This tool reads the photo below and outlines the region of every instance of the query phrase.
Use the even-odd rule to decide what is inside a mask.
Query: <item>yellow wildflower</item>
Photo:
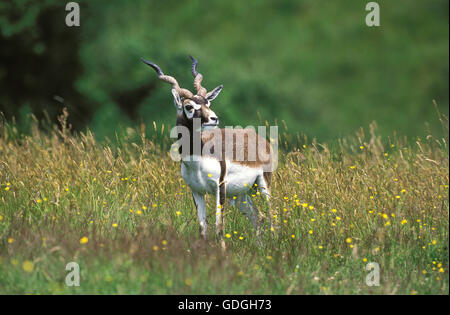
[[[33,262],[32,262],[28,260],[27,260],[22,263],[22,267],[24,271],[29,273],[33,271],[34,270],[34,266]]]

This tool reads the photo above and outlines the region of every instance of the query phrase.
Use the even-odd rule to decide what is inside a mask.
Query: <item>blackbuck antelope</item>
[[[211,102],[218,96],[222,89],[222,84],[209,92],[202,86],[203,75],[197,72],[197,61],[191,56],[194,81],[195,95],[190,91],[180,87],[176,79],[163,73],[159,66],[144,59],[142,61],[154,69],[161,80],[171,84],[174,103],[177,109],[176,131],[178,135],[178,140],[184,140],[179,148],[181,160],[181,176],[191,189],[196,208],[201,229],[201,234],[206,240],[207,232],[205,194],[211,194],[215,196],[216,202],[216,232],[219,237],[222,249],[225,249],[224,234],[224,208],[226,199],[230,198],[231,204],[235,204],[251,221],[257,233],[261,220],[264,216],[253,206],[249,191],[255,186],[268,207],[270,216],[270,194],[271,174],[274,168],[273,150],[270,144],[264,137],[260,136],[252,129],[236,129],[232,128],[218,129],[219,119],[211,109]]]

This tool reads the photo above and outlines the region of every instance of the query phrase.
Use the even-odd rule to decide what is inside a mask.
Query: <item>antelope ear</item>
[[[214,89],[206,94],[206,98],[208,101],[212,101],[213,100],[218,96],[221,91],[223,87],[223,85],[220,85]]]
[[[172,89],[171,91],[174,98],[174,104],[178,110],[181,110],[182,108],[182,102],[178,92],[177,93],[176,89]]]

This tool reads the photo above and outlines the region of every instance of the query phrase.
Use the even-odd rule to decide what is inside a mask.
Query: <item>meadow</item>
[[[280,135],[279,165],[273,177],[272,202],[278,227],[274,232],[265,229],[263,245],[259,246],[250,222],[237,208],[226,205],[225,227],[227,252],[222,253],[214,234],[213,198],[208,196],[209,239],[205,242],[200,239],[196,212],[189,189],[180,177],[179,163],[170,160],[168,130],[162,125],[139,126],[118,131],[115,139],[100,141],[90,131],[74,133],[66,122],[67,115],[62,115],[58,126],[34,121],[28,135],[21,134],[13,123],[5,123],[0,130],[0,294],[449,294],[448,253],[449,231],[449,193],[448,119],[441,117],[443,132],[441,136],[431,135],[411,140],[395,134],[390,137],[380,137],[374,124],[332,144],[318,143],[303,136],[293,137],[283,131]],[[80,267],[80,287],[70,287],[65,284],[68,262],[77,262]],[[368,286],[366,265],[374,261],[380,265],[380,286]],[[255,204],[261,206],[256,187],[253,192]]]

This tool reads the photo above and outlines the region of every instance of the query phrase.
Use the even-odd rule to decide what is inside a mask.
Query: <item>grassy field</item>
[[[189,189],[180,177],[179,164],[171,160],[168,153],[168,132],[161,126],[151,126],[153,137],[143,137],[144,127],[126,130],[112,142],[98,143],[91,133],[73,135],[62,118],[60,127],[33,127],[30,135],[22,137],[12,124],[5,124],[0,131],[0,294],[288,294],[449,294],[448,256],[449,228],[449,194],[448,121],[444,122],[444,137],[431,136],[414,140],[396,136],[379,139],[374,124],[367,134],[362,131],[331,146],[299,137],[296,141],[281,134],[280,164],[273,178],[272,202],[280,227],[273,233],[267,232],[263,247],[258,245],[251,224],[234,206],[226,209],[225,223],[227,253],[223,256],[214,235],[213,197],[208,197],[209,240],[205,243],[200,240],[196,213]],[[68,262],[78,262],[81,272],[80,287],[65,286],[66,266]],[[366,286],[366,265],[371,261],[380,265],[380,286]]]

